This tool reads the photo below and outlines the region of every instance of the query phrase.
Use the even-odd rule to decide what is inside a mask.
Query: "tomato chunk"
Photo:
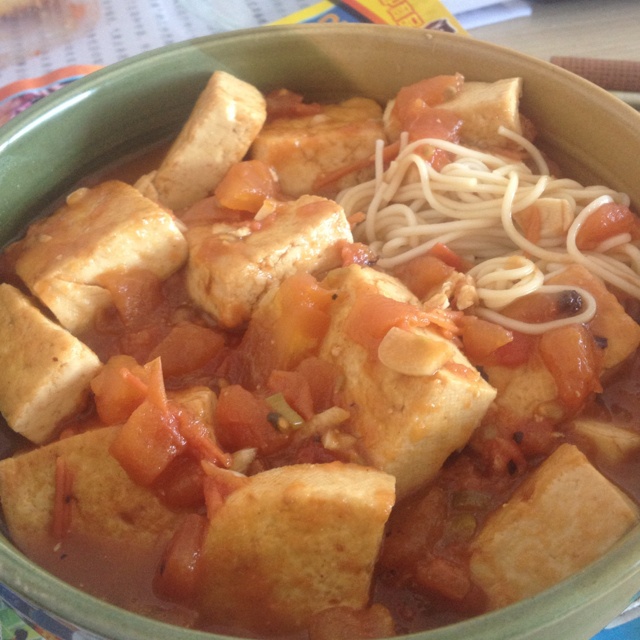
[[[541,356],[545,364],[552,374],[558,388],[558,396],[561,402],[572,412],[576,411],[584,404],[591,393],[601,391],[601,386],[599,378],[602,357],[589,331],[583,325],[572,324],[548,331],[542,336],[539,347]]]
[[[634,236],[638,233],[640,222],[627,206],[615,203],[609,203],[601,206],[586,219],[579,230],[575,241],[580,250],[593,250],[602,242],[619,234],[630,233]]]
[[[269,167],[260,160],[246,160],[231,166],[216,188],[215,195],[222,206],[231,209],[257,213],[264,203],[265,199],[275,197],[277,190],[277,183]]]
[[[167,336],[154,348],[149,356],[150,360],[160,357],[162,364],[163,372],[166,377],[181,376],[199,369],[215,358],[223,349],[225,342],[224,337],[220,333],[208,328],[186,321],[178,324],[172,328]]]
[[[136,362],[134,358],[126,355],[118,355],[111,357],[98,374],[91,382],[91,388],[94,394],[97,413],[101,420],[106,425],[119,424],[125,422],[131,414],[146,398],[148,387],[148,372]]]
[[[272,453],[286,446],[289,439],[288,435],[277,431],[274,425],[269,422],[268,417],[270,409],[265,400],[248,391],[239,385],[229,385],[221,390],[216,408],[216,435],[220,443],[225,450],[232,451],[248,448],[256,448],[262,453],[267,454]]]
[[[174,534],[164,553],[159,566],[153,579],[153,589],[158,596],[177,602],[190,602],[196,594],[197,578],[197,566],[208,525],[208,519],[196,513],[187,515],[181,525]]]

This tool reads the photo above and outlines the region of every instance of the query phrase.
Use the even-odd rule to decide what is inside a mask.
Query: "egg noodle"
[[[385,171],[382,160],[383,142],[379,141],[376,149],[375,176],[372,180],[344,190],[336,197],[348,215],[361,211],[367,216],[355,231],[356,239],[367,243],[378,255],[380,268],[391,269],[427,252],[440,242],[474,265],[468,273],[475,285],[479,302],[472,312],[512,329],[529,333],[539,333],[563,324],[589,321],[596,312],[596,301],[589,292],[579,287],[545,285],[549,276],[570,264],[581,264],[603,280],[631,296],[640,299],[640,248],[633,243],[629,234],[621,234],[604,242],[593,250],[581,252],[576,243],[576,237],[585,220],[602,205],[613,202],[629,206],[630,197],[603,186],[585,186],[571,179],[553,177],[540,150],[523,136],[501,127],[499,133],[523,149],[530,162],[474,149],[443,140],[428,138],[408,143],[406,135],[401,138],[399,154]],[[499,311],[519,297],[535,292],[577,290],[583,301],[580,313],[570,318],[537,324],[515,321]],[[537,244],[528,240],[518,228],[514,215],[539,202],[541,198],[560,201],[561,211],[553,223],[546,226]],[[419,153],[426,148],[447,151],[453,160],[438,171]],[[563,217],[567,223],[558,225]]]

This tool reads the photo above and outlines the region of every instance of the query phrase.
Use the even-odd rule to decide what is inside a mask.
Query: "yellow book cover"
[[[290,24],[310,22],[365,22],[432,29],[464,34],[466,32],[450,11],[438,0],[323,0],[313,5],[296,12],[274,22],[273,24]]]

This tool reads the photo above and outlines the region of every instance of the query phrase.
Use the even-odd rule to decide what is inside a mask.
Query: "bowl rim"
[[[640,525],[638,525],[607,554],[582,571],[530,599],[451,625],[402,637],[429,640],[455,640],[473,633],[474,640],[495,640],[495,629],[500,628],[500,637],[525,639],[532,631],[533,609],[537,618],[544,618],[548,628],[574,615],[589,615],[590,602],[606,596],[614,589],[624,584],[630,602],[640,589]],[[130,612],[105,602],[66,583],[33,564],[4,537],[0,535],[0,580],[18,595],[34,605],[89,633],[111,640],[162,640],[176,637],[176,629],[181,640],[208,640],[231,637],[178,627]],[[189,55],[212,41],[241,43],[257,36],[276,38],[284,34],[312,35],[358,31],[431,41],[453,42],[466,36],[435,31],[429,32],[385,25],[337,23],[330,24],[271,25],[200,37],[145,52],[107,66],[69,84],[33,105],[0,128],[0,156],[16,140],[61,111],[72,108],[94,94],[105,81],[113,82],[132,71],[177,55]],[[538,58],[491,43],[468,38],[472,47],[509,56],[521,64],[550,70],[559,78],[570,82],[577,91],[596,93],[607,107],[634,125],[640,124],[640,114],[611,94],[570,72]],[[567,606],[574,603],[579,594],[582,604],[568,611]],[[637,558],[631,564],[628,558]],[[620,610],[627,605],[622,601]]]

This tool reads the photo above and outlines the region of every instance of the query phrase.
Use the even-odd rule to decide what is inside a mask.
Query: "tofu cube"
[[[437,108],[453,111],[463,122],[460,132],[461,144],[483,147],[507,147],[514,146],[512,142],[498,133],[499,126],[503,126],[519,135],[523,133],[519,110],[519,103],[522,92],[522,78],[507,78],[492,83],[484,82],[464,82],[460,91],[449,100],[437,105]],[[385,110],[385,128],[389,139],[394,140],[399,138],[401,132],[399,124],[392,114],[394,101],[392,99]]]
[[[61,420],[81,410],[88,399],[90,381],[102,366],[96,354],[71,334],[44,315],[27,296],[9,284],[0,284],[0,411],[12,429],[38,445],[56,436]]]
[[[495,406],[517,420],[540,419],[548,419],[558,423],[565,415],[566,410],[558,399],[558,387],[552,374],[546,366],[539,354],[535,351],[526,362],[517,366],[495,365],[488,365],[482,368],[491,385],[497,389],[498,394],[495,402]]]
[[[584,288],[595,297],[597,308],[596,316],[589,322],[589,328],[595,337],[604,338],[606,342],[603,365],[605,369],[613,368],[635,352],[640,344],[640,325],[630,316],[626,313],[623,307],[612,293],[608,291],[603,281],[583,266],[579,265],[573,265],[549,277],[546,283],[552,285],[559,285],[578,286]]]
[[[56,467],[58,459],[62,460],[71,479],[69,507],[69,533],[99,547],[101,542],[107,541],[146,553],[157,544],[166,543],[179,523],[181,515],[163,505],[153,491],[135,484],[108,451],[121,426],[98,428],[60,440],[40,448],[0,461],[0,498],[9,531],[16,545],[28,554],[42,553],[42,548],[51,549],[57,541],[51,537],[56,487]],[[74,562],[70,556],[64,562]]]
[[[266,220],[256,229],[253,223],[242,226],[234,226],[221,223],[210,226],[192,228],[187,234],[190,250],[187,272],[187,287],[191,297],[197,304],[216,318],[222,326],[232,328],[247,321],[257,303],[266,292],[279,284],[283,279],[300,271],[325,272],[341,264],[341,248],[343,243],[352,241],[351,229],[342,208],[334,202],[317,196],[304,196],[295,201],[279,203],[274,216]]]
[[[349,314],[359,297],[376,292],[396,300],[418,304],[412,294],[397,280],[373,269],[352,266],[331,272],[322,284],[336,291],[330,325],[320,350],[320,356],[338,366],[344,372],[344,382],[341,390],[342,406],[350,410],[349,432],[356,437],[358,449],[365,463],[396,477],[398,498],[404,497],[435,477],[449,455],[466,444],[497,394],[454,344],[429,327],[422,329],[422,340],[433,345],[440,366],[429,375],[418,375],[427,360],[421,348],[406,350],[406,365],[390,367],[369,355],[369,350],[349,337],[345,329]],[[441,359],[442,354],[447,354],[447,363]]]
[[[216,71],[211,77],[196,103],[188,119],[157,170],[141,179],[138,185],[144,194],[173,210],[181,210],[210,195],[231,166],[243,159],[266,119],[266,101],[257,88],[223,71]]]
[[[472,578],[486,593],[491,608],[496,609],[532,596],[554,585],[585,567],[603,555],[639,521],[638,507],[623,492],[602,475],[576,446],[563,443],[517,490],[508,502],[492,514],[472,545],[471,568]]]
[[[32,225],[22,244],[22,252],[16,263],[16,271],[35,296],[52,311],[64,327],[76,334],[90,326],[98,312],[112,304],[111,296],[108,290],[100,284],[100,277],[108,272],[147,269],[163,280],[183,265],[187,256],[187,243],[172,214],[142,195],[134,187],[112,179],[92,188],[82,188],[68,196],[66,204],[52,215]]]
[[[246,485],[234,491],[212,518],[200,559],[199,610],[215,622],[240,625],[255,632],[268,634],[292,632],[304,628],[313,614],[339,604],[359,609],[368,605],[374,568],[381,544],[385,525],[395,500],[393,477],[376,470],[352,464],[333,462],[325,464],[304,464],[275,468],[250,477]]]
[[[373,157],[377,140],[386,140],[382,120],[382,108],[375,101],[364,98],[353,98],[341,103],[324,106],[319,114],[300,117],[286,117],[274,119],[266,124],[252,145],[250,153],[251,157],[261,160],[275,169],[282,192],[292,197],[312,193],[332,196],[342,189],[372,179],[374,172],[373,162],[367,163],[367,159]],[[318,181],[346,167],[345,173],[320,189]],[[364,160],[363,166],[348,170]]]
[[[623,462],[640,449],[640,433],[624,428],[618,427],[611,423],[595,420],[581,418],[573,421],[572,426],[572,433],[587,447],[593,450],[593,454],[596,461],[602,461],[609,465],[615,465]]]

